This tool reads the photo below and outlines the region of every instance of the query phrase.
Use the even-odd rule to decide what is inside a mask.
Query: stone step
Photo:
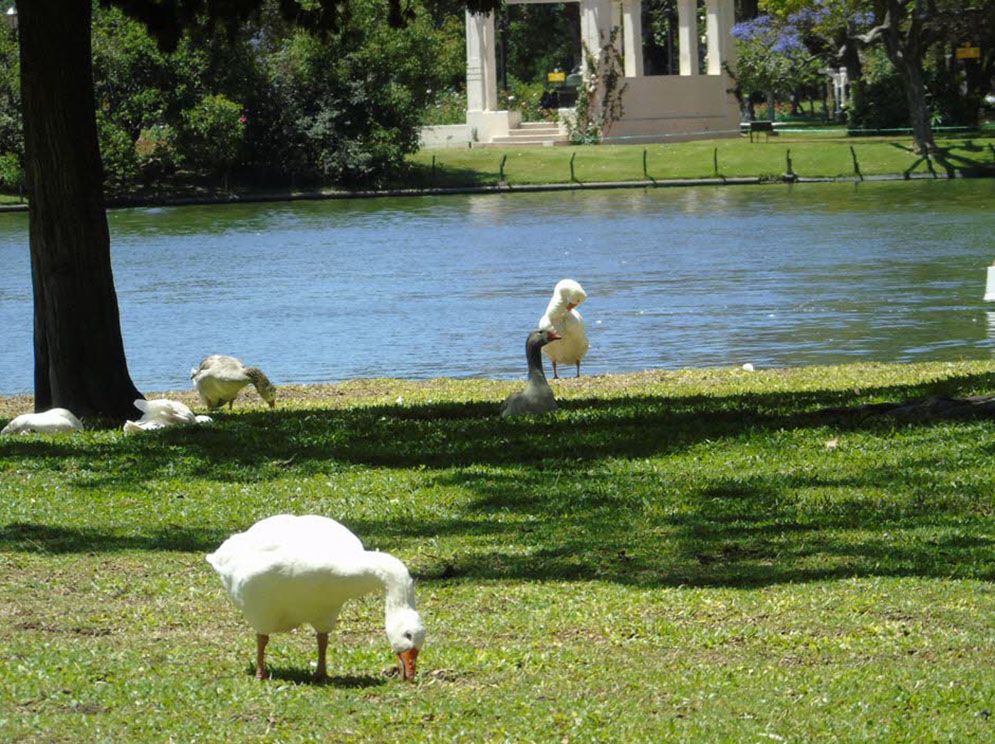
[[[510,130],[507,136],[512,137],[532,138],[541,137],[554,137],[561,136],[563,133],[556,129],[546,129],[542,130],[534,129],[529,129],[527,130]]]
[[[569,143],[567,136],[543,137],[509,136],[495,136],[490,143],[484,143],[484,145],[508,147],[527,146],[546,146],[565,145]]]
[[[538,130],[543,130],[547,129],[558,130],[559,128],[558,124],[551,122],[523,122],[519,124],[521,129]]]

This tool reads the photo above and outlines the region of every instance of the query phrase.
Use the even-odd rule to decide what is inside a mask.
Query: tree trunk
[[[34,300],[35,405],[37,412],[55,406],[68,408],[78,416],[123,418],[134,413],[133,400],[141,395],[131,381],[125,358],[110,258],[110,243],[102,192],[102,171],[96,129],[91,62],[91,3],[56,0],[32,0],[18,4],[22,102],[27,185],[29,190],[29,234]]]
[[[934,152],[936,148],[933,136],[931,117],[926,98],[926,92],[921,65],[906,64],[901,71],[905,89],[913,132],[913,146],[916,153],[925,154]]]
[[[935,151],[930,114],[926,101],[926,91],[923,70],[924,60],[933,39],[927,28],[928,22],[926,15],[898,0],[887,0],[884,6],[885,13],[880,26],[874,33],[879,32],[888,58],[902,77],[913,131],[913,146],[916,154],[927,154]]]

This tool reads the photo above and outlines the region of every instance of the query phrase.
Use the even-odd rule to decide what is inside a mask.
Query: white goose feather
[[[580,374],[580,364],[589,349],[589,344],[582,316],[575,308],[587,299],[586,293],[577,281],[570,279],[564,279],[557,283],[545,313],[540,319],[538,327],[542,329],[553,328],[561,338],[543,347],[542,351],[552,362],[554,379],[558,378],[557,364],[576,364],[578,378]]]
[[[264,651],[270,633],[288,631],[303,624],[310,624],[318,634],[319,656],[317,678],[325,676],[325,646],[328,632],[334,628],[341,608],[348,599],[382,588],[385,592],[386,633],[393,649],[398,656],[402,677],[412,679],[415,673],[415,659],[424,641],[425,632],[415,605],[413,580],[403,562],[386,553],[365,550],[359,538],[335,520],[315,515],[296,516],[284,514],[263,519],[244,532],[233,535],[206,558],[220,576],[228,595],[257,633],[257,677],[265,678]]]
[[[50,434],[83,430],[83,425],[77,417],[65,408],[53,408],[45,412],[21,414],[13,419],[0,431],[1,435],[39,433]]]

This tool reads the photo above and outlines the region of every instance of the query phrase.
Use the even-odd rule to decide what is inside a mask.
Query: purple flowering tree
[[[753,93],[762,92],[767,98],[769,119],[774,120],[774,102],[814,79],[816,72],[815,58],[803,43],[798,27],[767,13],[736,24],[731,31],[736,41],[737,55],[735,64],[729,71],[736,81],[741,99],[748,100]]]
[[[850,79],[855,81],[860,75],[859,47],[879,43],[901,77],[913,131],[913,142],[916,153],[936,152],[932,126],[925,70],[927,58],[940,44],[951,43],[954,37],[960,40],[987,39],[989,47],[995,43],[995,0],[767,0],[760,5],[792,26],[810,29],[811,35],[803,35],[810,48],[812,37],[820,37],[834,49],[827,50],[847,66]],[[957,36],[957,28],[966,29]]]

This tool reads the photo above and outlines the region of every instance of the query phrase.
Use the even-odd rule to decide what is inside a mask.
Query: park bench
[[[769,139],[770,136],[778,136],[773,121],[765,121],[753,121],[745,122],[741,125],[747,128],[751,142],[754,142],[754,133],[765,133],[765,139]]]

